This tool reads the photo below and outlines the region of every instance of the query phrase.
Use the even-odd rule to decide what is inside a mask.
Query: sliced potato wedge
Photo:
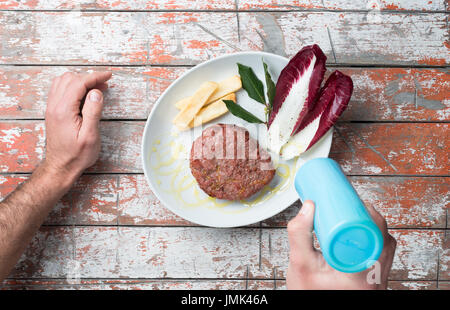
[[[206,103],[211,96],[216,90],[218,87],[218,83],[212,82],[204,82],[200,87],[195,93],[192,97],[189,104],[180,111],[174,119],[173,122],[180,130],[183,130],[189,128],[189,123],[193,120],[195,116]]]
[[[235,75],[218,83],[218,87],[208,100],[206,104],[209,104],[216,101],[221,98],[231,93],[238,91],[242,86],[241,80],[239,75]],[[191,96],[186,98],[182,99],[175,103],[175,105],[178,109],[182,110],[189,104]]]
[[[192,97],[193,96],[188,96],[190,97],[186,97],[178,101],[177,101],[175,105],[177,109],[182,110],[187,106],[190,104]]]
[[[223,100],[230,100],[235,101],[236,99],[235,93],[231,93],[208,105],[200,110],[198,114],[194,118],[189,125],[190,129],[191,128],[198,126],[219,117],[229,111],[228,110]]]

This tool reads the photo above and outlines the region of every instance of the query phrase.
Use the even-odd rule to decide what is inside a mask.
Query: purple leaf
[[[326,68],[325,67],[326,57],[318,45],[311,45],[303,48],[292,58],[288,64],[282,71],[276,85],[276,92],[272,111],[269,117],[268,126],[268,147],[272,151],[278,154],[281,148],[298,129],[303,119],[313,107],[318,95]]]
[[[320,91],[317,102],[315,104],[313,110],[309,112],[301,122],[299,127],[296,133],[282,149],[282,157],[285,159],[290,159],[309,149],[327,133],[347,107],[353,91],[353,83],[350,77],[338,71],[334,71],[327,80],[325,84]]]

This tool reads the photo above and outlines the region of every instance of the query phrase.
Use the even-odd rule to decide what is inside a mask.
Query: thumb
[[[306,200],[302,206],[297,216],[288,223],[288,233],[291,255],[291,259],[294,259],[297,264],[307,264],[311,262],[311,260],[315,258],[316,254],[313,244],[312,232],[313,228],[314,212],[315,207],[313,202],[310,200]]]
[[[82,125],[80,130],[80,134],[92,132],[98,132],[98,124],[100,120],[102,112],[103,106],[103,95],[101,91],[97,89],[91,89],[88,93],[83,107],[81,112],[83,120]]]

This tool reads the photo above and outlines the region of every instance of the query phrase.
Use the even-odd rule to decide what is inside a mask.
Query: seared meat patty
[[[192,174],[202,190],[212,197],[229,200],[238,200],[248,198],[260,190],[274,178],[275,170],[272,164],[270,155],[264,150],[260,148],[256,140],[252,139],[246,129],[234,125],[224,124],[218,124],[207,128],[203,131],[201,136],[195,140],[192,146],[190,156],[190,166]]]

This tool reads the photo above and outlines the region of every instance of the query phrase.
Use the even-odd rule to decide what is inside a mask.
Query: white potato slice
[[[228,110],[223,100],[229,100],[236,101],[236,97],[234,93],[231,93],[212,103],[201,109],[189,126],[190,128],[198,126],[219,117],[224,114],[228,112]]]
[[[212,82],[204,82],[200,87],[195,93],[192,97],[189,105],[188,105],[180,111],[174,119],[173,123],[181,130],[189,128],[189,123],[193,120],[195,116],[206,103],[211,96],[218,87],[218,83]]]
[[[216,90],[208,100],[206,104],[209,104],[216,101],[221,98],[229,94],[237,91],[242,88],[241,80],[239,75],[234,75],[218,83],[218,87]],[[182,99],[175,103],[176,109],[183,110],[190,102],[191,97],[187,97]]]
[[[183,109],[190,104],[192,97],[193,96],[188,96],[190,97],[186,97],[178,101],[177,101],[175,105],[177,109],[181,110]]]

